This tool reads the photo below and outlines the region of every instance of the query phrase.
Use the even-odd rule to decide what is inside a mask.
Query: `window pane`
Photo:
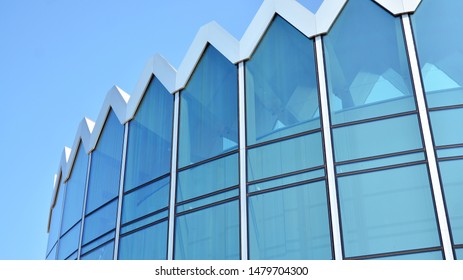
[[[61,233],[63,233],[70,229],[75,223],[81,220],[84,200],[84,195],[85,191],[86,183],[88,160],[88,155],[86,154],[82,145],[79,145],[77,155],[72,169],[72,173],[66,187],[66,196],[62,224],[62,229]]]
[[[333,124],[341,123],[385,115],[414,110],[415,106],[407,56],[405,48],[400,17],[393,16],[373,1],[357,0],[349,0],[330,31],[324,38],[324,45],[331,116]]]
[[[132,192],[128,194],[124,195],[122,206],[122,223],[125,223],[141,217],[148,214],[156,211],[168,206],[169,195],[170,185],[170,176],[143,187]]]
[[[338,174],[355,171],[368,169],[373,168],[389,166],[410,162],[421,161],[426,160],[425,155],[422,151],[418,153],[406,154],[407,155],[392,156],[379,159],[357,162],[349,164],[343,164],[336,167],[336,171]]]
[[[207,260],[240,259],[239,216],[239,205],[238,201],[233,201],[181,216],[176,218],[175,249],[175,259],[198,260],[202,259]]]
[[[221,154],[237,148],[238,138],[238,125],[237,88],[238,84],[237,75],[237,67],[230,62],[210,44],[206,49],[189,82],[180,95],[180,120],[178,164],[180,168]]]
[[[46,258],[46,260],[55,260],[56,258],[56,246],[54,246],[51,250],[51,252],[49,252]]]
[[[83,260],[113,260],[114,242],[111,242],[107,244],[85,255],[80,258]]]
[[[295,183],[303,181],[310,180],[322,177],[325,177],[325,172],[324,168],[322,168],[317,170],[303,173],[285,177],[264,182],[256,184],[248,185],[248,191],[249,193],[258,191],[277,187]]]
[[[404,151],[422,148],[421,133],[419,127],[418,120],[416,115],[394,118],[371,122],[360,124],[337,128],[333,130],[333,134],[335,158],[337,162],[356,159],[373,156]]]
[[[114,198],[118,195],[121,164],[124,128],[124,127],[119,121],[115,113],[111,110],[108,116],[95,150],[92,153],[87,202],[86,211],[87,214],[91,212],[108,201]]]
[[[83,246],[82,245],[81,255],[85,254],[90,251],[91,251],[95,248],[98,247],[115,238],[115,230],[113,230],[108,233],[104,235],[99,237],[95,240]]]
[[[248,181],[252,181],[260,179],[283,174],[291,172],[323,165],[324,162],[321,133],[311,134],[255,148],[248,150]]]
[[[459,260],[463,260],[463,249],[459,249],[455,250],[456,252],[456,259]]]
[[[119,259],[125,259],[140,260],[144,259],[149,260],[165,260],[167,252],[167,222],[162,222],[162,223],[155,225],[126,236],[121,237],[119,249]]]
[[[439,165],[445,197],[449,220],[451,227],[454,244],[463,244],[463,205],[462,201],[463,193],[463,179],[462,175],[463,165],[463,160],[454,160],[452,161],[448,161],[440,162]]]
[[[239,191],[238,187],[234,189],[227,192],[222,192],[218,194],[211,196],[210,196],[197,200],[177,206],[176,210],[178,214],[179,213],[190,210],[213,203],[224,200],[239,196]]]
[[[330,231],[325,181],[285,189],[249,197],[249,241],[250,259],[332,259]]]
[[[177,202],[179,202],[229,187],[231,187],[239,184],[238,163],[238,154],[235,153],[226,157],[222,158],[182,171],[178,175]]]
[[[148,88],[135,116],[135,118],[130,121],[127,152],[127,159],[125,177],[125,191],[129,190],[170,172],[172,132],[173,104],[173,97],[155,77]]]
[[[167,219],[168,215],[168,211],[166,210],[154,215],[151,215],[135,222],[129,223],[128,224],[121,227],[120,233],[121,235],[129,232],[144,226],[155,222],[163,219]]]
[[[413,166],[342,177],[338,178],[339,198],[345,257],[350,257],[439,246],[440,243],[432,197],[426,165]]]
[[[430,112],[430,117],[434,138],[436,146],[446,145],[459,144],[463,143],[463,129],[459,129],[461,126],[461,120],[463,120],[463,109],[452,109],[450,110],[442,110]]]
[[[83,241],[83,245],[91,241],[101,235],[115,228],[116,224],[117,204],[117,200],[114,201],[93,213],[85,218],[84,226]]]
[[[312,40],[306,37],[282,18],[276,16],[264,37],[250,60],[246,62],[246,83],[247,127],[247,139],[249,145],[313,129],[320,127],[319,112],[318,92],[313,44]]]
[[[461,19],[461,12],[463,9],[463,2],[449,0],[445,1],[439,0],[428,0],[422,2],[415,13],[411,16],[412,20],[417,50],[420,62],[424,86],[427,96],[427,102],[430,107],[435,107],[460,104],[463,104],[463,78],[461,74],[463,71],[463,37],[459,35],[463,27],[463,22]]]
[[[442,260],[443,256],[441,251],[437,251],[435,252],[430,252],[411,254],[401,255],[388,257],[378,258],[372,258],[375,260]]]
[[[51,252],[50,251],[56,243],[59,237],[60,231],[62,209],[63,205],[64,193],[65,186],[67,185],[59,183],[58,188],[59,188],[56,201],[55,206],[53,207],[49,233],[48,238],[47,252]]]
[[[58,258],[62,260],[66,258],[72,254],[72,253],[78,249],[80,234],[81,228],[81,224],[80,222],[74,226],[71,230],[61,237],[59,245]]]

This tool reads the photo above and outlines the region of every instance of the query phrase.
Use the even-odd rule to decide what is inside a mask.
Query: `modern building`
[[[132,96],[117,87],[110,89],[96,123],[85,118],[80,124],[72,149],[65,148],[56,177],[49,217],[47,259],[447,259],[463,259],[463,37],[462,0],[325,0],[318,6],[311,0],[266,0],[239,42],[214,22],[201,28],[177,72],[161,56],[155,56],[149,61]]]

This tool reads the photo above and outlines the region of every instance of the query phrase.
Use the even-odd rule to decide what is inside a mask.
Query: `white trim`
[[[414,13],[417,8],[421,2],[421,0],[373,0],[377,3],[383,7],[395,16],[408,13]]]
[[[174,256],[174,234],[175,214],[176,192],[177,170],[178,144],[179,114],[180,94],[178,91],[174,96],[174,106],[173,129],[172,143],[171,166],[171,177],[170,188],[169,211],[168,236],[168,244],[167,259],[172,260]]]
[[[409,57],[415,90],[424,141],[429,168],[437,215],[437,218],[439,222],[439,228],[442,240],[446,260],[452,260],[454,259],[450,234],[442,190],[438,169],[436,157],[434,151],[434,146],[429,119],[427,113],[427,109],[424,92],[422,85],[421,75],[414,42],[410,19],[407,13],[402,16],[405,39]]]
[[[327,94],[325,69],[323,51],[323,44],[321,36],[317,36],[315,40],[317,63],[317,67],[319,82],[320,99],[323,131],[326,162],[326,170],[328,181],[329,199],[332,230],[333,237],[334,255],[335,260],[340,260],[343,258],[342,253],[342,248],[340,224],[338,204],[337,190],[336,186],[335,173],[331,134],[331,128],[328,99]]]
[[[89,180],[90,171],[92,155],[91,153],[88,158],[88,164],[87,169],[86,180],[84,188],[85,188],[84,193],[84,200],[82,209],[81,226],[79,241],[78,246],[78,254],[77,259],[80,260],[81,251],[82,247],[83,234],[84,228],[84,224],[85,216],[87,201],[88,190]]]

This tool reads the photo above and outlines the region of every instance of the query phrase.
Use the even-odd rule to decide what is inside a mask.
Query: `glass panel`
[[[85,255],[81,257],[81,260],[113,260],[114,242],[111,242],[107,244]]]
[[[85,218],[83,238],[83,245],[91,241],[101,235],[115,228],[116,224],[117,204],[117,200],[114,201],[93,213]]]
[[[155,77],[149,86],[134,118],[130,121],[129,128],[126,169],[125,176],[125,191],[129,190],[170,172],[171,154],[173,106],[173,97]]]
[[[156,211],[168,206],[169,195],[170,187],[170,176],[136,190],[128,194],[124,195],[122,207],[122,223],[125,223],[141,217],[148,214]]]
[[[463,104],[463,78],[461,74],[463,71],[463,37],[458,35],[463,28],[463,21],[461,21],[461,12],[463,9],[463,1],[455,1],[427,0],[422,2],[415,13],[411,16],[412,20],[418,55],[420,62],[424,87],[427,94],[427,99],[429,107],[435,107],[459,104]]]
[[[463,205],[462,201],[463,193],[463,179],[462,175],[463,165],[463,160],[453,160],[449,161],[439,162],[439,166],[444,192],[449,220],[451,227],[454,244],[463,244]]]
[[[250,145],[317,128],[320,128],[318,93],[313,41],[306,37],[282,18],[277,15],[250,60],[246,62],[246,67],[247,143]]]
[[[234,201],[208,208],[195,212],[177,217],[176,219],[175,246],[175,259],[198,260],[211,260],[216,259],[220,260],[227,259],[240,259],[239,215],[239,201]]]
[[[418,152],[420,153],[415,153],[411,154],[396,156],[373,160],[358,162],[359,163],[344,164],[336,167],[337,172],[338,174],[348,172],[373,168],[389,166],[404,163],[417,161],[421,161],[425,160],[425,156],[423,152]]]
[[[239,184],[238,163],[238,154],[235,153],[226,157],[222,158],[182,171],[178,175],[177,198],[177,202],[179,202],[222,189],[234,186]]]
[[[63,204],[64,194],[64,190],[67,186],[64,184],[59,183],[58,186],[58,192],[55,204],[52,210],[52,215],[50,224],[50,228],[48,238],[47,252],[51,252],[50,251],[57,241],[59,237],[60,234],[61,216]]]
[[[126,225],[121,228],[120,234],[124,234],[131,231],[141,227],[157,221],[168,217],[168,213],[167,211],[163,211],[163,212],[153,215],[136,222],[130,223]]]
[[[414,110],[415,106],[407,56],[404,41],[400,16],[396,18],[373,1],[355,0],[349,0],[328,34],[324,38],[324,44],[330,108],[332,119],[332,124],[336,124]]]
[[[84,254],[101,245],[115,238],[115,231],[112,231],[107,234],[100,237],[88,244],[82,247],[81,254]]]
[[[167,253],[167,221],[136,232],[126,236],[121,237],[119,249],[119,259],[123,260],[125,259],[140,260],[144,259],[149,260],[165,260]]]
[[[80,222],[77,224],[70,230],[64,235],[61,238],[59,243],[58,258],[59,259],[61,260],[66,258],[78,249],[81,228],[81,224]]]
[[[239,195],[239,189],[235,189],[230,191],[221,193],[213,196],[208,197],[188,203],[177,206],[177,213],[178,213],[200,207],[209,204],[234,197]]]
[[[55,260],[56,258],[56,246],[54,246],[46,258],[46,260]]]
[[[324,162],[321,133],[314,133],[307,135],[259,147],[248,150],[248,181],[252,181],[296,171],[323,165]]]
[[[457,249],[456,251],[455,249],[456,255],[456,259],[459,260],[463,260],[463,249]]]
[[[422,148],[422,139],[417,117],[415,114],[410,116],[400,117],[365,123],[337,128],[333,130],[333,135],[335,158],[337,162],[362,158]]]
[[[185,89],[181,91],[180,110],[179,151],[178,164],[179,168],[213,157],[237,148],[238,138],[238,108],[237,103],[238,99],[237,88],[238,84],[237,75],[237,67],[230,62],[217,50],[209,44]]]
[[[73,254],[66,258],[66,260],[77,260],[78,255],[77,257],[78,252],[77,251],[73,253]]]
[[[430,112],[430,117],[435,144],[437,146],[446,145],[459,144],[463,143],[463,129],[458,129],[461,125],[461,120],[463,120],[463,109],[452,109],[450,110],[442,110]]]
[[[343,177],[338,178],[338,185],[340,209],[345,256],[350,257],[440,246],[440,242],[427,169],[426,165],[416,165],[412,166]]]
[[[303,181],[309,180],[317,178],[324,177],[325,175],[324,168],[322,168],[317,170],[294,175],[281,178],[256,184],[250,185],[248,187],[248,192],[251,193],[257,191],[264,190],[280,186],[282,186]]]
[[[325,181],[284,189],[250,197],[249,202],[249,241],[250,259],[332,259],[331,248],[330,228],[327,202]]]
[[[89,180],[86,213],[89,213],[118,195],[121,164],[124,128],[124,127],[119,121],[115,113],[111,110],[108,115],[106,122],[100,136],[96,149],[92,152],[92,156]]]
[[[88,169],[88,156],[85,152],[81,144],[79,145],[76,158],[74,164],[72,168],[72,173],[70,178],[67,183],[66,190],[66,194],[64,210],[63,214],[62,227],[61,233],[68,231],[72,226],[82,218],[82,213],[83,207],[87,173]]]
[[[443,260],[443,256],[441,251],[437,251],[435,252],[431,252],[419,253],[402,255],[386,257],[378,258],[371,258],[374,260]]]
[[[463,147],[457,147],[457,148],[439,149],[437,150],[437,154],[438,158],[443,158],[457,156],[463,156]]]

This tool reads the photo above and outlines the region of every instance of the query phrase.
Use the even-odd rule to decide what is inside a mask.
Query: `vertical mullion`
[[[92,156],[93,153],[90,153],[88,159],[88,165],[87,169],[86,180],[84,188],[85,188],[84,193],[84,198],[82,210],[81,225],[79,241],[78,247],[78,251],[77,260],[80,260],[81,250],[83,237],[84,223],[86,209],[87,201],[88,189],[89,181],[90,171]]]
[[[325,67],[323,49],[323,44],[321,35],[320,36],[315,37],[315,43],[317,67],[319,85],[322,122],[324,145],[326,161],[326,170],[328,181],[329,200],[333,239],[334,251],[334,256],[335,260],[342,260],[342,247],[339,215],[338,200],[336,185],[334,162],[331,135],[331,124],[330,120],[328,99],[327,95]]]
[[[408,14],[403,14],[401,18],[404,32],[407,51],[409,58],[415,91],[418,109],[424,141],[425,148],[429,167],[432,186],[440,232],[444,249],[445,259],[450,260],[454,259],[451,240],[447,218],[439,173],[438,174],[437,160],[434,151],[434,146],[424,93],[422,85],[421,75],[411,26],[410,18]]]

